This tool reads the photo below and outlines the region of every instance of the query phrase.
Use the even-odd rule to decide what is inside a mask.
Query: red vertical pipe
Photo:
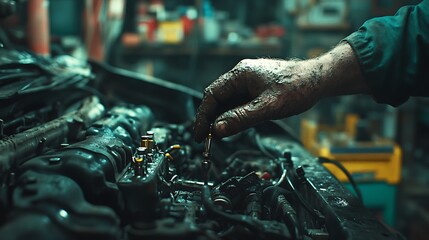
[[[49,18],[48,8],[49,6],[49,0],[28,0],[28,14],[27,31],[27,35],[29,47],[34,52],[44,56],[50,56],[50,41]]]
[[[102,38],[102,32],[100,18],[101,11],[103,4],[103,0],[85,0],[85,11],[85,39],[87,50],[89,60],[90,59],[99,61],[103,61],[105,56],[104,49],[104,42]]]

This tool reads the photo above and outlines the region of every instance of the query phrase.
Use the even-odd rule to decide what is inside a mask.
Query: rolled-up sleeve
[[[429,0],[424,0],[419,5],[402,7],[394,16],[388,16],[376,18],[366,21],[358,30],[347,37],[343,40],[350,44],[356,54],[366,81],[367,80],[371,93],[377,102],[389,104],[395,106],[399,105],[406,101],[410,96],[429,96]]]

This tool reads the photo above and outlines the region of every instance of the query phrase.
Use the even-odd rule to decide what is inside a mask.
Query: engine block
[[[193,141],[192,134],[193,100],[196,95],[190,94],[188,89],[155,79],[145,79],[130,73],[93,64],[93,72],[99,82],[89,92],[90,76],[70,75],[63,76],[57,71],[46,73],[51,68],[36,64],[40,60],[33,59],[33,63],[22,70],[32,69],[41,76],[53,79],[46,88],[19,90],[16,94],[0,95],[1,110],[0,171],[0,239],[7,239],[215,239],[398,239],[397,235],[378,221],[362,204],[360,200],[323,167],[317,157],[313,156],[278,122],[268,122],[223,140],[213,139],[209,148]],[[14,68],[23,66],[8,63],[7,67]],[[65,88],[54,81],[69,84]],[[50,102],[53,107],[45,106]]]

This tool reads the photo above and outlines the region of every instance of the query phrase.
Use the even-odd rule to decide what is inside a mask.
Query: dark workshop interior
[[[420,4],[421,0],[234,0],[0,0],[0,239],[287,239],[429,239],[429,98],[411,97],[398,107],[377,103],[371,96],[362,94],[324,98],[309,110],[294,116],[257,125],[231,137],[216,140],[210,133],[202,144],[193,141],[193,122],[205,88],[244,59],[304,59],[315,58],[329,51],[371,18],[394,15],[402,6]]]

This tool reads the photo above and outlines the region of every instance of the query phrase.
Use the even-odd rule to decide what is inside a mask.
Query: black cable
[[[279,217],[286,225],[293,238],[300,240],[304,238],[304,231],[300,221],[299,221],[296,213],[286,198],[286,195],[290,195],[291,193],[280,187],[271,186],[264,189],[263,194],[264,203],[271,208],[272,216],[273,218]]]
[[[353,178],[349,171],[338,161],[324,157],[318,157],[319,164],[320,163],[327,163],[335,165],[337,167],[345,174],[353,188],[357,196],[361,203],[363,203],[363,199],[362,194],[356,183]]]
[[[212,203],[211,198],[211,193],[210,189],[208,185],[204,185],[202,191],[202,202],[206,210],[211,214],[224,220],[231,222],[231,223],[241,225],[247,228],[251,231],[258,235],[260,239],[264,238],[262,229],[262,225],[255,219],[253,219],[247,215],[229,214],[222,211],[216,206]]]
[[[24,78],[29,80],[31,77],[35,77],[39,75],[41,73],[34,71],[21,71],[21,69],[18,70],[20,71],[12,72],[6,72],[5,74],[3,70],[0,74],[0,85],[2,86],[8,84],[17,82]]]
[[[253,233],[257,234],[258,238],[264,238],[263,224],[256,219],[248,216],[249,215],[233,214],[227,213],[221,210],[215,205],[213,203],[211,199],[211,191],[209,186],[205,183],[202,189],[202,201],[203,205],[208,213],[214,216],[231,223],[236,225],[240,225],[245,227]],[[268,151],[266,147],[262,142],[259,134],[255,132],[255,142],[261,152],[266,156],[270,158],[275,159],[276,158],[274,154]],[[234,157],[240,154],[246,153],[247,154],[256,154],[252,151],[246,152],[241,152],[239,151],[233,154]],[[295,236],[302,236],[296,228],[294,231],[296,233]],[[233,229],[228,229],[230,230],[223,234],[228,234]],[[229,158],[230,161],[234,159],[231,155]],[[320,214],[316,216],[320,219],[320,215]],[[291,218],[287,217],[288,221]]]
[[[293,194],[301,205],[303,206],[306,211],[312,215],[317,219],[323,221],[325,220],[325,218],[318,210],[311,208],[298,191],[297,191],[288,175],[286,175],[286,182],[289,186]]]

